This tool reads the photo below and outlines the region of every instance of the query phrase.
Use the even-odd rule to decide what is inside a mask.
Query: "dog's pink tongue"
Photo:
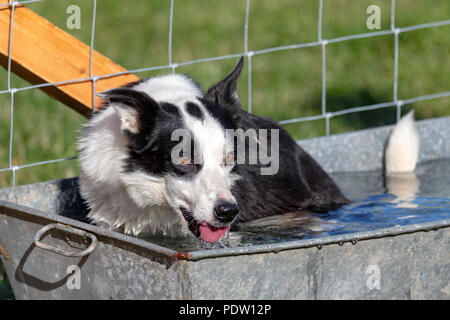
[[[226,233],[229,228],[230,227],[219,227],[221,228],[214,227],[203,221],[200,225],[199,229],[202,239],[207,242],[213,242],[217,241]]]

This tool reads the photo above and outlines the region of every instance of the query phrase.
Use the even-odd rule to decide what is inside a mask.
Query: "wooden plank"
[[[16,6],[14,13],[14,23],[11,53],[11,71],[32,84],[53,83],[76,79],[90,78],[89,71],[90,47],[24,6]],[[41,89],[52,97],[58,100],[86,116],[90,115],[92,109],[93,83],[90,79],[82,82],[45,87]],[[11,10],[10,6],[1,6],[0,11],[0,63],[4,68],[8,68],[9,35]],[[94,50],[92,66],[94,76],[100,76],[127,71],[125,69]],[[96,93],[126,84],[140,79],[134,74],[127,74],[96,80]],[[0,0],[0,4],[9,2],[6,0]],[[99,105],[100,101],[97,97],[95,105]]]

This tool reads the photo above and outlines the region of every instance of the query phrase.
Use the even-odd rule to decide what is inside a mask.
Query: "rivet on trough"
[[[174,259],[178,260],[185,259],[183,260],[188,260],[190,257],[189,253],[187,252],[175,252],[174,257],[173,255]]]

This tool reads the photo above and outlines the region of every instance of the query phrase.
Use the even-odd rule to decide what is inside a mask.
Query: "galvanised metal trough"
[[[82,221],[87,211],[79,199],[76,178],[41,183],[0,190],[0,256],[17,299],[427,299],[450,299],[450,219],[307,239],[266,244],[184,252],[174,250],[137,238],[105,230]],[[309,152],[331,173],[370,170],[380,175],[384,148],[390,126],[351,133],[302,141],[298,142]],[[417,122],[421,138],[421,162],[450,158],[450,117]],[[357,187],[372,190],[380,187],[366,176]],[[337,176],[336,180],[345,193],[350,182]]]

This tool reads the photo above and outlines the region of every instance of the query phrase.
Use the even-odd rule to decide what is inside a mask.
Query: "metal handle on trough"
[[[77,229],[70,226],[65,225],[57,223],[53,223],[45,226],[38,231],[35,236],[34,241],[35,245],[40,248],[59,254],[66,256],[73,257],[81,257],[86,255],[92,252],[95,248],[97,244],[97,238],[92,234],[83,230]],[[91,243],[88,248],[82,251],[72,252],[74,251],[68,251],[58,246],[51,246],[40,241],[42,235],[51,229],[55,229],[81,236],[87,238],[91,239]]]

